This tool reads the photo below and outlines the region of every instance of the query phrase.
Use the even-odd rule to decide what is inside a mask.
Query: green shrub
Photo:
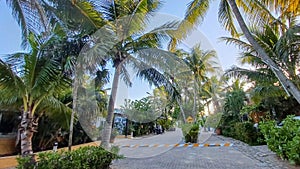
[[[288,159],[291,163],[296,164],[300,164],[300,120],[294,120],[292,117],[294,116],[288,116],[284,121],[284,125],[281,127],[277,127],[275,121],[268,121],[260,124],[260,128],[265,138],[267,144],[270,149],[270,150],[274,151],[277,155],[283,159]]]
[[[189,142],[193,143],[197,143],[199,130],[199,126],[196,122],[196,124],[184,124],[182,127],[183,134],[185,138],[185,142],[187,143]]]
[[[234,128],[234,134],[233,138],[240,140],[250,145],[259,145],[264,143],[263,140],[263,136],[261,132],[256,130],[253,126],[253,123],[249,122],[237,122],[239,123],[235,123]]]
[[[38,162],[28,167],[28,158],[18,158],[18,169],[26,169],[35,167],[39,169],[108,169],[113,159],[121,158],[122,157],[114,153],[109,152],[104,149],[100,147],[92,146],[88,146],[86,147],[82,147],[78,149],[73,151],[51,152],[44,152],[38,154]]]
[[[235,127],[234,127],[237,122],[235,121],[229,121],[228,123],[224,124],[221,126],[220,127],[222,131],[222,135],[226,136],[227,137],[234,137],[235,135]]]

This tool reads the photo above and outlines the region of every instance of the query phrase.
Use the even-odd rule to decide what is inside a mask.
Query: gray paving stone
[[[223,143],[227,142],[234,143],[234,147],[206,147],[190,148],[182,147],[172,148],[154,155],[150,157],[146,157],[145,154],[152,151],[150,148],[146,148],[138,150],[138,147],[135,151],[135,158],[127,158],[114,161],[110,168],[115,169],[296,169],[297,167],[289,165],[288,163],[277,158],[273,152],[269,151],[266,146],[256,146],[252,147],[242,142],[235,140],[234,139],[216,135],[212,133],[205,133],[199,140],[200,143]],[[150,138],[146,139],[147,143],[162,144],[166,144],[166,141],[177,142],[183,137],[179,131],[171,133],[168,133]],[[122,140],[123,143],[132,143],[132,140]],[[140,143],[146,140],[139,139]]]

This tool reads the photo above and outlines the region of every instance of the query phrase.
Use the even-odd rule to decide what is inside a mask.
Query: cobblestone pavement
[[[165,149],[159,153],[154,154],[150,157],[148,151],[153,152],[153,149],[161,149],[159,148],[121,148],[121,153],[133,151],[124,159],[114,161],[110,168],[115,169],[296,169],[297,167],[289,165],[288,163],[277,158],[275,154],[271,152],[264,146],[249,146],[242,142],[233,139],[215,135],[210,132],[204,132],[200,134],[200,143],[222,143],[229,142],[235,145],[232,147],[200,147],[194,148],[180,147],[168,149]],[[182,138],[180,132],[174,133],[166,133],[166,134],[154,136],[155,137],[136,139],[133,144],[136,144],[138,139],[141,143],[146,139],[148,144],[151,142],[161,144],[165,144],[167,137],[178,138]],[[133,140],[122,140],[117,143],[125,143],[130,144]],[[131,155],[134,154],[134,157]]]

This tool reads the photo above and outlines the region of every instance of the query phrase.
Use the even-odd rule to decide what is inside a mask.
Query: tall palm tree
[[[119,80],[122,78],[130,87],[131,83],[129,73],[126,66],[132,66],[137,76],[150,82],[151,85],[160,86],[164,86],[167,91],[175,96],[176,94],[176,89],[162,71],[166,69],[166,65],[171,59],[176,57],[168,52],[159,49],[160,45],[160,40],[164,37],[168,36],[168,30],[173,29],[176,25],[176,23],[171,23],[165,24],[146,33],[144,32],[146,28],[148,18],[157,10],[160,5],[160,1],[156,0],[143,0],[139,1],[131,0],[125,1],[117,0],[113,1],[104,1],[98,2],[98,9],[101,13],[107,24],[91,37],[92,41],[83,51],[80,63],[85,63],[77,66],[82,66],[87,65],[91,66],[101,60],[111,61],[114,69],[114,74],[108,108],[108,113],[105,126],[102,135],[101,145],[106,148],[109,147],[109,140],[111,133],[115,103]]]
[[[47,51],[44,50],[48,42],[44,42],[36,36],[30,34],[28,38],[31,48],[30,53],[16,53],[11,55],[5,60],[0,60],[0,95],[1,93],[0,104],[6,105],[18,104],[20,109],[22,110],[21,121],[18,132],[19,132],[17,142],[21,140],[21,155],[32,155],[32,137],[38,126],[38,117],[41,110],[44,110],[50,107],[65,112],[71,111],[67,107],[58,100],[56,96],[58,96],[60,92],[69,86],[69,81],[61,73],[61,68],[58,62],[53,58],[48,58],[44,56],[47,55]]]
[[[191,54],[184,58],[183,59],[183,60],[189,68],[193,75],[194,86],[193,87],[194,95],[193,112],[195,116],[197,114],[196,109],[197,95],[199,95],[198,91],[202,92],[201,87],[203,84],[207,79],[208,74],[211,73],[216,73],[214,72],[218,70],[216,69],[220,69],[219,65],[216,59],[217,59],[216,52],[212,50],[205,51],[200,48],[200,45],[195,45],[197,46],[194,46],[191,52]]]
[[[106,22],[102,16],[102,14],[95,8],[97,8],[96,4],[91,1],[82,0],[78,1],[69,0],[63,1],[50,0],[44,3],[45,10],[52,15],[48,16],[61,26],[65,35],[64,41],[60,42],[61,44],[60,48],[56,50],[56,53],[59,53],[59,57],[61,62],[64,67],[64,72],[73,79],[73,103],[70,124],[69,140],[68,145],[69,150],[71,150],[73,134],[73,127],[78,108],[77,104],[78,100],[77,95],[78,88],[82,79],[79,79],[80,75],[77,75],[83,72],[78,72],[79,68],[75,66],[78,62],[78,56],[82,48],[89,40],[91,35],[103,26]],[[101,67],[105,66],[105,62],[97,60],[98,65]],[[98,71],[92,68],[90,69]]]
[[[299,14],[299,8],[292,8],[294,5],[299,6],[299,3],[285,3],[282,1],[267,1],[259,2],[255,0],[250,1],[230,0],[221,0],[218,15],[219,13],[219,20],[226,30],[229,30],[233,36],[238,36],[238,32],[234,24],[235,18],[244,35],[249,42],[253,47],[258,54],[259,58],[260,58],[271,68],[273,72],[277,77],[284,88],[300,103],[300,91],[297,87],[284,73],[275,62],[271,59],[267,53],[262,47],[255,39],[249,30],[245,21],[237,5],[237,4],[242,7],[246,14],[250,14],[250,19],[255,20],[255,23],[269,23],[277,20],[271,13],[270,11],[266,10],[266,2],[271,4],[275,4],[275,7],[279,7],[286,6]],[[181,26],[180,31],[188,32],[193,29],[193,25],[198,24],[204,17],[209,7],[211,0],[193,0],[189,5],[185,17],[185,22],[181,25],[186,25],[187,22],[189,26]],[[176,39],[174,39],[170,46],[175,46],[174,43],[176,44]],[[186,34],[178,38],[184,38]]]

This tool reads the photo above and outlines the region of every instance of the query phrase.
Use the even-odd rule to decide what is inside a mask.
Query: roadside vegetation
[[[240,49],[239,59],[241,67],[235,66],[223,72],[215,50],[205,50],[200,44],[183,49],[180,44],[204,19],[211,1],[207,0],[193,0],[188,4],[184,18],[180,21],[172,21],[159,25],[151,30],[147,30],[148,22],[153,14],[158,11],[163,4],[161,0],[130,0],[98,1],[80,0],[18,1],[6,0],[22,31],[22,45],[27,52],[16,52],[0,58],[0,131],[2,136],[12,132],[16,137],[16,151],[0,155],[20,154],[20,168],[24,165],[52,166],[56,168],[66,168],[80,164],[78,168],[107,168],[112,160],[121,157],[109,151],[111,138],[118,134],[140,136],[155,133],[158,125],[164,130],[173,130],[178,126],[182,127],[186,142],[196,142],[200,127],[210,130],[220,130],[223,135],[240,140],[251,145],[266,144],[283,159],[287,159],[294,164],[300,164],[300,121],[293,120],[291,116],[300,116],[300,29],[299,25],[300,3],[296,1],[249,1],[221,0],[218,13],[220,23],[232,36],[220,38],[225,44],[234,45]],[[127,100],[121,109],[127,117],[126,129],[118,132],[114,127],[115,104],[120,80],[131,88],[133,76],[142,80],[155,89],[148,96],[138,100]],[[52,149],[54,144],[71,149],[73,145],[94,141],[101,138],[101,147],[90,147],[68,152],[56,153],[43,153],[39,155],[40,160],[37,164],[34,157],[35,152]],[[93,165],[86,157],[88,153],[95,158]],[[75,161],[61,160],[66,158],[76,159]],[[285,123],[282,127],[277,127],[281,121]],[[104,124],[99,126],[100,118]],[[113,81],[109,81],[111,73]]]

